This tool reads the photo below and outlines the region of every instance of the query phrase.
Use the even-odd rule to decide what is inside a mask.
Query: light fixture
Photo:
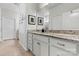
[[[79,12],[77,11],[70,11],[71,15],[70,13],[70,16],[74,16],[79,15]]]
[[[14,5],[19,6],[21,4],[19,3],[13,3]]]

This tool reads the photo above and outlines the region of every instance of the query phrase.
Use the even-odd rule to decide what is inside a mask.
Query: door
[[[41,56],[48,56],[48,43],[41,42]]]
[[[40,56],[40,51],[41,53],[40,46],[40,41],[34,39],[33,42],[33,54],[37,56]]]
[[[1,29],[1,23],[2,25],[1,20],[1,8],[0,10],[0,42],[1,40],[1,32],[2,34]]]
[[[1,27],[2,25],[2,40],[12,39],[16,38],[15,33],[16,35],[15,30],[15,16],[16,14],[12,11],[8,9],[4,8],[2,8],[1,11],[1,15],[2,19],[1,17],[2,23]]]
[[[14,27],[15,29],[14,24],[14,19],[10,19],[5,17],[2,17],[2,40],[12,39],[15,38],[14,34],[15,36],[15,32]]]

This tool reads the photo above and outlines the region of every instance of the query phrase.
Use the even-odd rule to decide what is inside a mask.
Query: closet
[[[15,39],[13,38],[17,37],[14,35],[16,34],[15,31],[15,15],[13,11],[5,8],[1,8],[0,11],[0,40]]]

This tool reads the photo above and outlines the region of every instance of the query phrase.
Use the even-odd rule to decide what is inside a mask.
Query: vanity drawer
[[[48,43],[48,41],[49,37],[44,36],[40,36],[38,37],[42,39],[38,39],[43,42]]]
[[[33,38],[34,39],[36,39],[46,43],[48,43],[48,38],[50,38],[42,35],[35,35],[34,33]]]
[[[75,56],[75,54],[68,52],[56,47],[52,46],[50,48],[50,56]]]
[[[33,34],[33,41],[35,38],[35,40],[39,38],[39,36],[35,34]]]
[[[64,49],[70,51],[74,53],[77,53],[77,43],[76,43],[72,41],[62,39],[56,38],[50,38],[50,45],[53,45]]]

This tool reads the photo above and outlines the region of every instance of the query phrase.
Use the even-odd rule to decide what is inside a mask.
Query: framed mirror
[[[38,25],[43,25],[44,23],[44,18],[42,17],[38,17]]]
[[[35,20],[36,22],[35,16],[31,15],[28,15],[28,24],[33,25],[35,25]]]

